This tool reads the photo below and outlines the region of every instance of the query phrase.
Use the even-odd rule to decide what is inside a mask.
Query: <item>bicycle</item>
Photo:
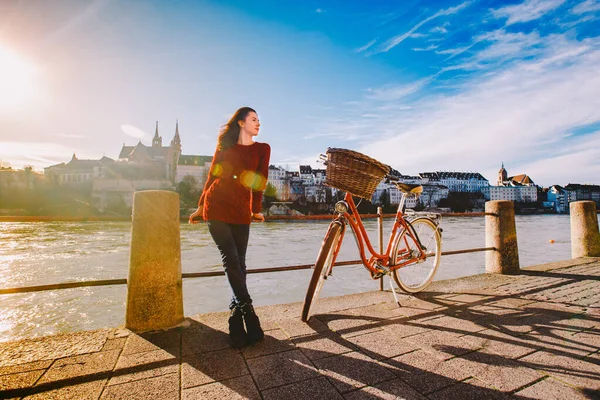
[[[324,282],[331,274],[344,237],[346,226],[350,225],[358,247],[362,264],[370,273],[372,279],[379,279],[386,275],[390,277],[390,285],[395,301],[399,303],[392,281],[392,277],[398,286],[408,293],[416,293],[426,288],[431,282],[439,266],[441,251],[441,215],[434,213],[420,213],[409,210],[403,212],[406,196],[419,196],[424,188],[420,185],[407,184],[399,182],[399,178],[390,173],[390,167],[363,154],[350,150],[334,148],[328,148],[326,156],[320,155],[327,168],[325,184],[346,192],[343,200],[336,203],[334,207],[335,215],[329,226],[316,261],[303,305],[301,319],[305,322],[309,320],[311,308],[316,301]],[[392,183],[400,190],[402,194],[385,252],[379,253],[373,247],[361,219],[352,195],[365,199],[371,198],[377,186],[383,178]],[[365,245],[370,255],[368,259],[365,250]]]

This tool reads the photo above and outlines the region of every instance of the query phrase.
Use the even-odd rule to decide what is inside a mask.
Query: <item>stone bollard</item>
[[[497,251],[486,251],[485,266],[486,264],[486,273],[509,274],[518,274],[520,270],[518,249],[515,220],[514,205],[512,201],[499,200],[501,201],[489,201],[485,203],[485,247],[496,247]]]
[[[134,192],[131,244],[126,313],[126,328],[139,332],[168,329],[184,322],[182,286],[180,238],[179,197],[175,192],[157,190]]]
[[[570,203],[571,246],[572,250],[572,258],[585,257],[600,257],[600,236],[597,215],[596,206],[594,201],[576,201]]]

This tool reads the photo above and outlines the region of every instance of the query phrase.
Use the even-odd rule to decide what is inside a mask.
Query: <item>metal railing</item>
[[[0,289],[0,295],[46,291],[86,287],[105,286],[118,285],[127,284],[127,279],[109,279],[103,280],[71,282],[43,285]],[[313,268],[314,264],[304,264],[298,265],[266,268],[248,269],[246,274],[280,272],[309,269]],[[209,272],[182,273],[182,279],[216,277],[225,275],[225,271],[215,271]],[[480,252],[497,250],[493,247],[483,247],[481,248],[476,248],[459,250],[447,251],[441,253],[442,256]],[[341,261],[334,264],[335,267],[341,266],[362,265],[362,260],[350,260],[348,261]]]

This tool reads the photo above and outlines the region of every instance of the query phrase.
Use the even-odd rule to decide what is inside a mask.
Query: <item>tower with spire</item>
[[[155,134],[153,138],[152,145],[153,148],[162,148],[162,137],[159,136],[158,131],[158,121],[156,121],[156,125]]]
[[[504,167],[504,163],[502,161],[502,166],[498,173],[497,186],[504,186],[506,181],[508,180],[508,176],[507,172]]]
[[[174,137],[170,144],[168,157],[169,163],[169,179],[175,184],[176,177],[177,167],[182,150],[181,141],[179,133],[178,124],[178,120],[176,120],[176,128]]]

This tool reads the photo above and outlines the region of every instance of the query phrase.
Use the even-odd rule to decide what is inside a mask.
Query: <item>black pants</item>
[[[207,222],[209,231],[221,254],[222,259],[225,272],[233,293],[233,300],[239,304],[251,302],[246,283],[246,253],[248,242],[250,224],[231,224],[216,220],[210,220]]]

